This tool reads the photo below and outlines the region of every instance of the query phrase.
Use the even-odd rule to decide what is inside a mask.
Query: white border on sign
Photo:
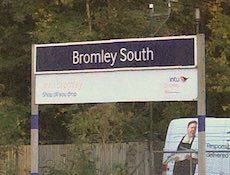
[[[97,72],[105,72],[124,71],[144,70],[171,69],[175,69],[188,68],[186,69],[192,68],[196,68],[197,66],[197,39],[196,35],[190,35],[188,36],[180,36],[162,37],[142,38],[137,38],[119,39],[103,40],[91,41],[75,42],[63,43],[43,44],[34,44],[35,51],[34,54],[34,74],[53,74],[72,73],[78,73]],[[61,46],[68,46],[82,44],[80,45],[103,43],[114,43],[118,42],[135,41],[150,41],[163,40],[167,40],[170,39],[194,39],[194,65],[190,66],[163,66],[143,67],[133,67],[121,68],[101,69],[80,70],[75,70],[55,71],[47,71],[37,72],[36,69],[36,49],[40,47],[44,47]]]

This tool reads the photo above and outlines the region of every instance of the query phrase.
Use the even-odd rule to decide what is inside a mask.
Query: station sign
[[[196,39],[195,36],[180,36],[178,37],[170,37],[148,38],[125,39],[84,42],[47,44],[35,45],[36,54],[35,69],[36,74],[56,73],[75,72],[102,71],[107,71],[137,69],[150,69],[173,68],[181,67],[186,68],[196,67],[195,46]]]
[[[197,40],[196,36],[179,36],[177,37],[168,37],[146,38],[95,41],[71,43],[39,44],[34,46],[33,56],[35,81],[35,104],[64,104],[87,103],[127,102],[140,101],[193,101],[197,100],[198,93],[197,48]]]

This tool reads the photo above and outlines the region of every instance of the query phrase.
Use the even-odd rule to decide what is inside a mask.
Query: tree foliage
[[[206,71],[207,93],[207,115],[230,116],[230,106],[229,102],[230,92],[230,70],[229,66],[230,62],[230,50],[228,46],[230,45],[230,9],[229,0],[181,0],[172,4],[170,13],[168,13],[167,1],[161,0],[154,0],[155,14],[165,14],[161,16],[152,15],[148,6],[153,1],[139,0],[80,0],[76,1],[72,0],[0,0],[0,99],[1,106],[0,113],[0,120],[2,120],[0,130],[10,135],[4,135],[6,142],[10,137],[15,139],[27,137],[25,133],[29,127],[29,113],[24,111],[29,111],[30,107],[30,88],[31,44],[38,43],[71,42],[78,41],[112,39],[118,38],[147,37],[154,33],[158,36],[185,35],[195,34],[195,8],[199,7],[201,11],[200,31],[205,34],[206,40]],[[98,130],[97,134],[101,133],[91,140],[96,138],[106,143],[111,136],[121,139],[121,133],[115,133],[122,131],[122,138],[130,140],[141,139],[148,139],[150,132],[150,112],[148,103],[119,103],[115,105],[105,105],[106,107],[99,105],[90,104],[80,105],[53,105],[40,107],[41,120],[41,139],[44,143],[52,139],[59,140],[64,137],[69,139],[72,131],[75,138],[79,132],[83,139],[87,133],[94,134]],[[173,102],[162,102],[158,103],[153,103],[153,127],[151,132],[158,133],[164,133],[169,121],[173,118],[196,114],[196,107],[195,103]],[[10,132],[20,129],[15,133],[15,137],[11,137]],[[112,130],[114,126],[120,128],[116,132]],[[126,120],[126,114],[134,114],[130,117]],[[103,132],[107,132],[108,135],[102,137]],[[101,128],[100,133],[95,123]],[[6,125],[10,126],[7,131]],[[71,131],[67,130],[68,125]],[[105,125],[102,131],[102,125]],[[20,125],[17,124],[19,120]]]
[[[132,118],[132,114],[129,112],[125,112],[119,111],[119,110],[116,105],[117,104],[99,104],[89,108],[89,109],[83,112],[76,113],[72,114],[73,116],[71,123],[68,126],[69,130],[73,133],[77,141],[81,143],[82,142],[100,142],[104,144],[113,141],[118,142],[123,140],[124,134],[124,124],[129,122]]]
[[[210,32],[210,37],[207,43],[207,52],[208,56],[207,63],[207,79],[208,91],[210,95],[210,102],[208,102],[210,109],[209,107],[210,112],[216,115],[220,114],[225,115],[229,115],[230,109],[229,99],[230,93],[230,49],[226,46],[230,45],[230,12],[229,14],[230,5],[227,1],[219,0],[212,2],[208,3],[208,9],[210,12],[211,18],[207,26]]]
[[[0,139],[0,144],[3,145],[7,144],[8,145],[19,145],[24,143],[28,140],[29,136],[29,128],[25,126],[28,126],[28,114],[29,112],[27,108],[21,104],[19,104],[15,103],[13,99],[9,98],[2,98],[4,99],[0,99],[0,132],[1,130]]]

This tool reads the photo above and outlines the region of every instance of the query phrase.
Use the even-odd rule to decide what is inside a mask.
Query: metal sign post
[[[31,175],[38,175],[38,160],[39,150],[38,146],[39,136],[39,118],[38,105],[35,104],[35,76],[34,72],[35,64],[35,50],[33,45],[32,48],[32,55],[31,80]]]
[[[201,175],[205,175],[206,173],[206,145],[205,128],[206,108],[206,95],[205,76],[205,41],[204,36],[203,34],[199,34],[197,35],[198,43],[198,47],[197,45],[198,51],[197,49],[198,61],[198,94],[197,105],[198,125],[198,174]]]

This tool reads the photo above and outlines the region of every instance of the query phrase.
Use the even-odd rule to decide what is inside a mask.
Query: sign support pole
[[[198,174],[201,175],[205,175],[206,173],[206,145],[205,128],[206,108],[206,97],[205,78],[205,42],[204,35],[202,34],[198,34],[197,37],[197,45],[198,43],[197,49],[197,53],[198,59],[197,57],[198,63],[198,94],[197,105],[198,125]]]
[[[35,63],[34,62],[35,52],[35,48],[36,47],[32,46],[32,55],[31,80],[31,175],[38,175],[38,159],[39,151],[38,147],[39,135],[39,118],[38,105],[35,104],[35,80],[34,67]]]

